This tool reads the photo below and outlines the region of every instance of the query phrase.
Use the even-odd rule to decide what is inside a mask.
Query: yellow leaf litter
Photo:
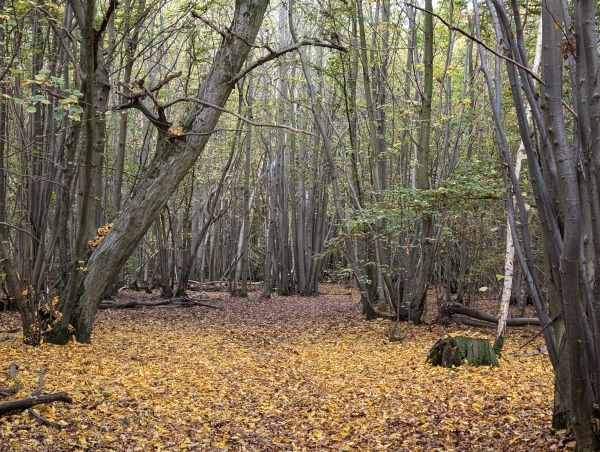
[[[40,368],[48,366],[43,392],[66,391],[75,401],[70,407],[60,403],[38,407],[40,414],[64,427],[60,429],[42,426],[25,412],[0,417],[0,451],[66,451],[233,450],[237,451],[314,450],[362,451],[375,450],[457,450],[556,450],[564,447],[558,434],[550,434],[553,374],[546,355],[531,353],[543,344],[539,339],[520,349],[536,333],[535,329],[510,330],[505,347],[505,357],[497,367],[442,369],[426,364],[426,354],[438,338],[450,333],[464,333],[468,329],[433,325],[409,326],[405,341],[390,343],[379,322],[363,321],[355,293],[330,285],[323,296],[309,298],[291,297],[260,300],[254,292],[249,300],[227,298],[224,293],[210,302],[222,310],[199,307],[101,311],[91,345],[72,343],[64,347],[45,344],[35,349],[21,344],[19,335],[0,343],[0,387],[11,386],[5,371],[12,362],[20,365],[17,377],[23,388],[11,399],[29,396],[35,387]],[[18,324],[15,315],[0,313],[0,330]]]

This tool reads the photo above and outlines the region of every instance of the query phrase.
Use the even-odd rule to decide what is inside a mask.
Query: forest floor
[[[0,450],[52,451],[75,450],[104,451],[190,450],[195,451],[240,450],[260,451],[281,450],[393,450],[493,451],[534,450],[544,451],[568,448],[560,434],[550,434],[553,374],[547,356],[539,353],[542,342],[535,328],[510,330],[499,367],[473,367],[466,365],[455,369],[435,368],[425,363],[427,352],[437,339],[449,333],[482,335],[482,331],[468,327],[401,324],[404,342],[388,342],[386,322],[362,320],[357,295],[342,286],[325,285],[317,298],[277,297],[262,301],[254,291],[249,300],[228,298],[225,293],[207,293],[216,309],[201,307],[101,311],[91,346],[74,343],[63,347],[45,344],[35,349],[21,344],[21,335],[1,333],[19,324],[14,314],[0,314],[0,388],[12,385],[5,372],[11,362],[20,365],[17,377],[23,388],[12,398],[28,397],[36,386],[39,370],[46,367],[44,392],[65,391],[74,399],[71,405],[58,404],[38,406],[39,413],[63,427],[58,429],[41,425],[26,412],[0,417]]]

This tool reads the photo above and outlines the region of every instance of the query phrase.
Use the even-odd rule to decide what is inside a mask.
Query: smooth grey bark
[[[330,136],[327,132],[322,110],[317,98],[317,94],[312,77],[303,48],[298,48],[297,50],[305,80],[307,84],[310,98],[310,105],[319,134],[322,140],[325,159],[331,183],[332,191],[333,203],[337,217],[340,223],[340,227],[344,236],[344,242],[346,250],[346,256],[354,274],[360,292],[363,305],[374,311],[375,307],[372,302],[366,283],[366,278],[360,267],[360,263],[356,244],[349,235],[350,232],[346,223],[346,215],[341,200],[341,192],[339,184],[339,173],[334,158],[334,154]],[[298,40],[292,17],[292,10],[293,4],[289,1],[288,8],[288,17],[291,35],[293,40],[297,42]]]
[[[250,190],[251,157],[252,145],[252,128],[248,127],[245,138],[244,149],[244,167],[243,194],[242,223],[240,229],[240,236],[236,253],[236,259],[240,259],[234,275],[234,280],[237,290],[235,295],[246,298],[248,294],[249,260],[249,253],[248,246],[250,227],[250,213],[252,197]],[[251,73],[248,77],[248,86],[246,95],[247,115],[250,120],[253,120],[253,103],[254,89]]]
[[[237,132],[234,138],[228,159],[221,173],[220,179],[214,187],[210,188],[207,194],[207,200],[201,218],[201,226],[188,254],[183,261],[182,267],[178,279],[176,296],[185,296],[186,291],[192,269],[196,260],[201,246],[205,241],[206,235],[209,230],[225,212],[226,208],[222,206],[218,211],[217,208],[222,201],[221,197],[225,187],[225,183],[226,179],[229,174],[237,152],[237,145],[239,138],[240,132]],[[238,121],[238,130],[241,130],[241,121]]]
[[[580,272],[580,249],[582,229],[582,211],[578,185],[577,162],[572,156],[572,150],[569,145],[562,103],[562,32],[555,25],[561,16],[560,2],[553,0],[547,0],[542,10],[543,30],[543,77],[545,84],[542,88],[542,96],[551,146],[550,150],[555,156],[561,188],[559,192],[559,202],[564,225],[562,249],[560,260],[560,271],[565,334],[569,351],[569,389],[568,393],[571,423],[577,440],[578,448],[582,450],[597,450],[599,445],[595,436],[592,420],[594,416],[593,411],[594,399],[588,375],[591,370],[588,366],[592,363],[586,353],[585,316],[583,302],[586,296],[581,291],[580,280],[583,276]]]
[[[583,232],[593,231],[598,219],[593,205],[598,202],[597,193],[589,184],[595,181],[590,175],[590,159],[585,157],[585,143],[589,143],[590,130],[600,126],[593,118],[594,109],[588,107],[590,93],[580,89],[575,80],[584,80],[588,64],[597,61],[597,38],[593,37],[595,58],[586,59],[580,52],[585,46],[582,22],[593,21],[589,13],[581,14],[589,4],[575,1],[574,9],[577,14],[573,24],[568,14],[568,2],[549,0],[542,2],[542,85],[539,105],[531,73],[524,69],[527,62],[519,4],[511,0],[512,18],[501,0],[491,0],[502,27],[502,36],[508,47],[509,54],[519,65],[518,70],[509,62],[507,69],[521,136],[527,154],[531,180],[542,227],[549,276],[548,295],[554,323],[550,329],[546,308],[532,264],[530,238],[519,185],[511,168],[505,140],[498,140],[509,172],[504,182],[513,187],[520,214],[520,242],[517,236],[512,198],[508,193],[509,218],[517,252],[542,324],[552,363],[556,371],[556,395],[566,411],[563,415],[572,427],[580,450],[597,450],[599,445],[594,426],[597,422],[595,409],[598,399],[598,382],[599,348],[595,336],[598,320],[590,273],[594,270],[587,260],[594,255],[593,247],[586,245],[586,240],[594,241]],[[540,137],[539,156],[534,151],[523,105],[521,88],[525,94]],[[572,87],[574,110],[563,100],[563,59],[568,61],[567,68]],[[576,32],[577,61],[573,60],[571,45],[564,46],[564,30],[572,31],[572,26]],[[563,110],[565,106],[576,114],[579,133],[571,133],[572,127]]]

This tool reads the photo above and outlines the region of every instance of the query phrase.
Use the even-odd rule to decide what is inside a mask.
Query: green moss
[[[427,361],[435,366],[454,367],[463,364],[465,360],[470,364],[474,366],[491,365],[498,365],[498,361],[497,356],[489,340],[485,339],[475,338],[460,336],[454,337],[446,337],[441,339],[433,346],[428,355]]]

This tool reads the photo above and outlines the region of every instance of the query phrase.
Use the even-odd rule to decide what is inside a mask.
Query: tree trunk
[[[72,316],[62,314],[66,324],[64,330],[70,323],[74,326],[76,339],[81,342],[90,342],[95,318],[102,295],[117,275],[120,269],[166,204],[167,200],[195,162],[206,144],[222,111],[198,103],[189,111],[182,127],[184,135],[177,137],[169,137],[165,130],[161,131],[156,153],[141,180],[133,197],[108,234],[94,251],[87,263],[87,271],[77,299],[77,304]],[[260,26],[268,2],[264,0],[238,0],[232,25],[223,39],[223,43],[216,56],[212,67],[201,87],[197,98],[214,105],[223,106],[233,87],[232,80],[242,67]],[[63,334],[54,342],[65,343],[69,335]]]
[[[412,247],[409,262],[408,280],[404,284],[403,298],[401,306],[401,317],[419,323],[424,310],[432,262],[433,218],[430,213],[423,213],[417,223],[415,230],[418,237],[417,244]],[[423,58],[424,69],[423,78],[423,87],[421,97],[420,126],[417,153],[417,166],[416,189],[421,190],[430,190],[429,174],[430,168],[430,145],[433,80],[433,23],[432,16],[426,13],[424,17]],[[432,0],[425,0],[425,10],[433,11]]]
[[[511,299],[513,284],[514,256],[515,252],[510,223],[507,219],[506,246],[503,285],[501,297],[500,309],[495,348],[498,352],[501,350],[506,332],[506,320],[508,316],[509,307]],[[534,60],[532,70],[537,74],[541,59],[542,33],[542,22],[540,19],[536,41]],[[515,178],[519,180],[523,160],[526,158],[524,145],[522,139],[518,148],[515,160]],[[527,110],[527,121],[531,122],[531,109],[528,105]],[[500,83],[497,78],[496,83]]]

